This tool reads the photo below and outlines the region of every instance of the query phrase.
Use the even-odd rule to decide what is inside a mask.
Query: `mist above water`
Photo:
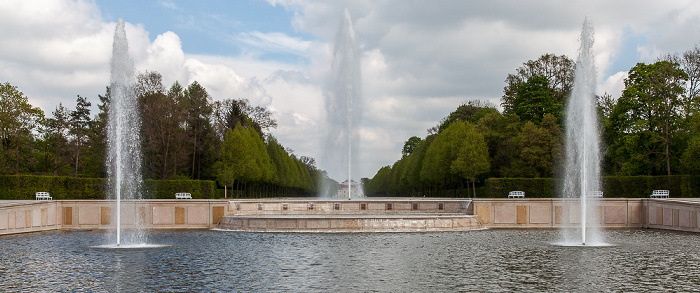
[[[347,178],[349,182],[358,172],[352,168],[357,165],[357,152],[359,141],[357,126],[360,120],[362,91],[361,84],[361,73],[359,49],[356,36],[350,15],[346,8],[343,14],[342,21],[336,36],[329,87],[325,94],[325,111],[326,115],[325,134],[325,140],[323,154],[323,164],[332,178],[343,182]]]

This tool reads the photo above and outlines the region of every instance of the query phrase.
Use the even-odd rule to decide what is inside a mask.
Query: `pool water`
[[[48,232],[0,237],[0,291],[11,291],[170,292],[216,291],[293,292],[355,292],[558,291],[590,292],[595,291],[700,291],[700,235],[656,230],[606,230],[603,237],[611,246],[589,247],[555,245],[561,239],[560,230],[538,230],[488,230],[461,232],[419,233],[249,233],[203,230],[154,230],[149,233],[149,243],[161,245],[153,248],[118,249],[100,248],[108,238],[105,232]]]

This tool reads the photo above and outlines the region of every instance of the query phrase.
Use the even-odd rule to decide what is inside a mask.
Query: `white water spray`
[[[111,69],[110,88],[110,97],[107,122],[107,169],[109,181],[109,192],[110,198],[116,198],[116,230],[116,245],[119,246],[123,243],[130,245],[146,243],[141,223],[141,215],[133,204],[133,200],[140,199],[142,193],[140,132],[141,122],[134,87],[134,65],[129,53],[124,21],[119,19],[114,36],[112,56],[110,62]],[[122,213],[129,217],[130,222],[133,226],[122,240]],[[122,212],[122,199],[129,200],[130,205]]]
[[[600,138],[596,108],[596,98],[595,93],[596,73],[592,48],[594,41],[593,27],[590,20],[587,16],[584,21],[580,39],[579,55],[577,60],[573,90],[568,102],[566,114],[566,161],[562,197],[580,198],[580,239],[565,232],[565,241],[569,243],[579,243],[583,245],[596,244],[601,243],[597,220],[599,219],[598,208],[595,198],[591,197],[592,193],[601,190],[600,173]],[[573,212],[573,206],[568,211]]]
[[[327,114],[326,145],[324,151],[324,157],[327,163],[336,164],[347,167],[348,198],[352,198],[352,166],[356,160],[353,156],[358,146],[358,137],[352,134],[360,118],[361,78],[359,48],[349,12],[346,8],[343,15],[343,19],[336,36],[336,40],[333,57],[332,72],[332,78],[330,82],[330,89],[326,95],[325,109]]]

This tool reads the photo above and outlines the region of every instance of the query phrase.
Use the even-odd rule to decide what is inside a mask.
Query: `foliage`
[[[516,88],[514,97],[512,103],[513,109],[505,112],[515,114],[525,121],[531,121],[538,125],[540,124],[545,114],[551,114],[558,119],[561,118],[563,106],[561,102],[555,96],[555,92],[550,88],[546,77],[540,75],[536,75],[529,78],[526,82],[522,83]]]
[[[42,110],[29,104],[27,97],[15,87],[6,82],[0,85],[0,174],[19,174],[27,172],[30,166],[36,163],[36,159],[33,155],[34,143],[33,135],[44,118],[44,114]]]
[[[421,142],[420,138],[416,136],[411,136],[404,144],[404,146],[402,150],[402,156],[405,157],[411,154],[416,149],[417,145]]]
[[[546,83],[556,101],[561,105],[565,105],[568,97],[573,87],[575,67],[575,62],[571,59],[564,55],[558,56],[551,54],[544,54],[536,60],[529,60],[516,70],[516,74],[509,74],[505,81],[507,85],[504,88],[504,94],[502,98],[502,106],[505,113],[510,113],[516,108],[515,101],[523,84],[527,82],[534,76],[540,76],[546,78]],[[542,81],[537,82],[544,84]]]
[[[650,65],[639,63],[630,71],[629,76],[625,81],[625,89],[612,110],[605,126],[606,137],[606,143],[610,145],[606,158],[612,162],[613,171],[623,175],[639,175],[644,174],[653,175],[662,174],[671,175],[672,170],[677,170],[679,152],[671,152],[683,142],[678,140],[677,134],[681,131],[686,115],[683,109],[684,100],[680,97],[684,93],[683,82],[688,76],[680,69],[678,64],[665,61],[660,61]]]
[[[78,178],[59,176],[9,175],[11,176],[0,176],[0,200],[35,200],[35,192],[42,191],[49,192],[54,200],[70,199],[74,200],[91,199],[106,199],[105,187],[107,182],[105,178]],[[212,181],[186,180],[144,180],[144,198],[173,199],[176,192],[190,192],[194,198],[215,198],[216,183]]]

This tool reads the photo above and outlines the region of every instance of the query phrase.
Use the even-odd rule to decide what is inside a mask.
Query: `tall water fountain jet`
[[[344,11],[342,22],[337,33],[332,66],[332,77],[330,83],[330,89],[326,94],[325,108],[327,117],[326,133],[325,158],[328,162],[347,168],[348,184],[348,198],[352,198],[352,166],[356,164],[356,158],[352,156],[356,152],[359,142],[356,127],[360,119],[361,91],[361,75],[359,49],[356,36],[348,9]],[[328,190],[327,186],[324,190]]]
[[[110,62],[111,69],[110,88],[110,97],[107,122],[107,171],[109,180],[108,187],[110,198],[116,199],[116,206],[114,214],[116,219],[116,238],[115,242],[117,246],[124,244],[132,245],[146,243],[142,227],[140,214],[135,211],[133,200],[141,198],[142,191],[141,164],[141,149],[139,133],[141,125],[141,121],[137,106],[137,99],[134,89],[135,80],[134,75],[134,65],[129,53],[124,21],[119,19],[114,36],[112,56]],[[122,214],[129,216],[129,224],[133,224],[133,229],[129,229],[129,233],[124,234],[124,239],[122,239]],[[124,205],[126,210],[122,211],[122,199],[129,200],[130,205]]]
[[[600,244],[601,242],[597,221],[599,217],[596,200],[591,194],[601,190],[600,161],[600,138],[596,108],[596,97],[594,92],[596,80],[596,73],[592,48],[594,41],[594,31],[590,20],[587,16],[584,21],[580,39],[580,47],[576,67],[573,90],[568,102],[566,113],[566,158],[562,197],[580,198],[580,240],[568,228],[564,234],[566,243],[578,243],[583,245]],[[573,206],[568,209],[573,214]]]

